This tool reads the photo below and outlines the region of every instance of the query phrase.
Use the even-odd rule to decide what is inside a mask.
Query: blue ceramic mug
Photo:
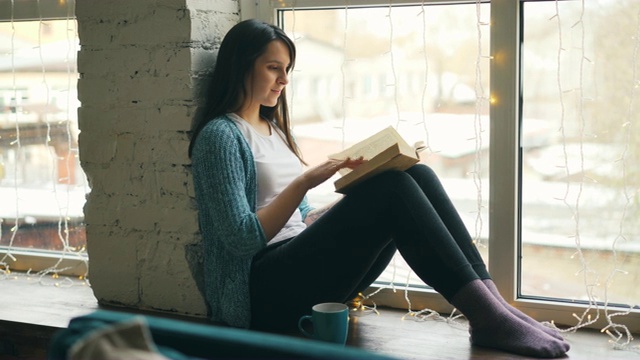
[[[348,309],[347,305],[340,303],[321,303],[312,307],[312,315],[305,315],[300,318],[298,324],[299,330],[306,336],[318,340],[345,345],[348,331]],[[313,330],[311,334],[303,328],[304,321],[311,321]]]

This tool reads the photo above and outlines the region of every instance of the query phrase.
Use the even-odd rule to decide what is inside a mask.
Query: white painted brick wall
[[[202,95],[199,89],[212,70],[216,51],[224,35],[239,19],[238,0],[77,0],[76,11],[81,47],[78,57],[79,81],[79,137],[80,159],[92,188],[85,207],[85,216],[90,264],[89,276],[94,293],[101,303],[203,316],[207,311],[189,266],[187,249],[200,242],[192,182],[187,153],[190,124]]]

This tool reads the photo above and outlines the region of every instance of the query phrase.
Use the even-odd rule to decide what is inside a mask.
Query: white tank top
[[[257,193],[257,208],[260,209],[267,205],[298,176],[302,173],[302,165],[299,159],[289,148],[284,140],[284,134],[270,123],[272,134],[267,136],[259,133],[254,127],[235,113],[230,113],[226,115],[234,121],[247,141],[252,151],[256,165],[258,186]],[[304,230],[306,226],[302,220],[300,210],[297,208],[285,225],[269,242],[269,245],[295,236]]]

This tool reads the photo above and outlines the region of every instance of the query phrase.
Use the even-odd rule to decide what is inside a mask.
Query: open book
[[[403,171],[415,164],[420,160],[417,153],[422,150],[421,143],[417,143],[413,147],[408,144],[393,127],[389,126],[381,131],[369,137],[338,153],[329,156],[328,158],[342,160],[348,157],[353,159],[361,156],[367,161],[353,170],[345,168],[340,170],[342,177],[334,182],[336,192],[345,193],[354,185],[384,171],[392,169]]]

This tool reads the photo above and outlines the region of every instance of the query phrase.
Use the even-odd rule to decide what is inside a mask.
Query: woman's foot
[[[544,358],[555,358],[560,357],[566,354],[570,347],[566,342],[557,339],[537,329],[512,315],[513,320],[495,320],[496,324],[491,325],[485,328],[481,327],[473,327],[471,333],[471,343],[478,346],[492,348],[526,356],[530,356]]]
[[[560,340],[564,340],[564,337],[555,329],[545,326],[539,322],[509,304],[501,295],[494,282],[490,279],[481,280],[489,290],[500,302],[507,310],[520,319],[553,337]]]
[[[570,348],[569,344],[553,337],[540,330],[515,316],[501,304],[480,280],[475,280],[462,287],[450,302],[467,317],[471,328],[471,342],[475,345],[497,349],[521,355],[548,358],[562,357]]]

